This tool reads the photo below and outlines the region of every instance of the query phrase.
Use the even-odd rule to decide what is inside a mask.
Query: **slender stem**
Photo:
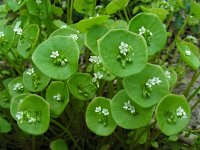
[[[200,99],[198,100],[197,100],[195,104],[191,107],[191,111],[192,110],[200,103]]]
[[[109,98],[112,98],[115,92],[114,93],[113,81],[110,81],[108,84],[109,90],[108,88],[108,92]]]
[[[66,14],[67,18],[67,24],[70,24],[71,20],[70,19],[70,0],[67,0],[67,16]]]
[[[128,23],[130,21],[127,13],[126,8],[123,8],[123,10],[125,17]]]
[[[73,20],[72,19],[73,7],[73,0],[71,0],[70,9],[70,22],[71,24]]]
[[[73,142],[75,146],[78,150],[81,150],[80,146],[77,144],[74,138],[68,129],[66,128],[61,124],[55,120],[51,118],[51,122],[53,123],[62,129],[62,130],[66,132],[66,133],[70,138]]]
[[[188,99],[188,102],[197,94],[200,89],[200,85],[191,95]]]
[[[168,28],[171,22],[173,15],[174,15],[172,11],[169,16],[166,24],[166,28]]]
[[[32,150],[35,150],[36,149],[35,145],[36,147],[36,137],[34,136],[32,136]]]

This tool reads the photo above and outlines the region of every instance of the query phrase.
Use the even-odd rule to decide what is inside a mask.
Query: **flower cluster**
[[[130,46],[126,43],[123,42],[123,40],[120,44],[119,49],[121,54],[126,55],[127,55],[129,47]]]
[[[34,74],[34,68],[29,68],[26,72],[26,74],[32,76],[30,75]]]
[[[179,106],[176,111],[176,114],[178,118],[186,119],[187,117],[186,113],[185,112],[181,106]]]
[[[78,38],[77,34],[70,34],[70,35],[74,40],[78,40]]]
[[[167,78],[171,78],[171,73],[167,70],[166,69],[165,74]]]
[[[64,55],[60,55],[58,51],[52,51],[51,55],[49,56],[53,59],[53,63],[59,66],[60,66],[64,67],[68,61]]]
[[[16,117],[19,122],[20,123],[24,123],[22,122],[26,121],[31,124],[34,123],[36,123],[40,121],[39,115],[40,113],[39,112],[29,111],[20,111],[16,113]]]
[[[149,32],[151,31],[145,28],[144,27],[143,25],[139,30],[139,34],[143,36],[145,39],[147,43],[147,45],[150,45],[152,34],[153,36],[152,32]]]
[[[98,88],[99,86],[98,80],[103,78],[103,74],[102,74],[99,72],[95,73],[94,72],[94,77],[92,78],[92,82],[95,82],[97,85]]]
[[[38,5],[42,3],[42,1],[40,0],[36,0],[36,2]]]
[[[57,101],[61,101],[62,99],[61,95],[62,94],[58,93],[52,97],[54,98],[53,99]]]
[[[132,113],[130,114],[135,114],[136,112],[135,107],[130,104],[130,100],[126,102],[125,102],[123,106],[124,109],[130,111]]]
[[[5,35],[3,31],[0,31],[0,38],[3,38]]]
[[[198,43],[198,42],[196,38],[196,37],[189,35],[185,38],[187,42],[188,41],[193,43],[196,44]]]
[[[24,88],[23,84],[21,83],[16,83],[13,88],[14,91],[19,92],[23,92]]]
[[[99,56],[90,56],[89,61],[92,63],[99,64],[103,63],[102,62]]]
[[[153,78],[148,80],[145,85],[150,88],[155,85],[159,85],[161,82],[160,78],[158,77],[153,77]]]
[[[21,27],[20,28],[21,24],[21,21],[18,21],[15,26],[13,30],[15,32],[19,35],[22,35],[22,31],[23,31]]]
[[[186,50],[185,53],[186,56],[190,56],[191,55],[191,51],[190,50]]]
[[[104,108],[101,108],[101,106],[99,106],[95,108],[95,112],[101,114],[105,115],[103,116],[108,116],[109,114],[109,113],[108,109]]]

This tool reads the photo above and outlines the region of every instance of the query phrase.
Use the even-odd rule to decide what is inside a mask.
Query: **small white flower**
[[[171,78],[171,73],[167,70],[166,69],[165,74],[167,78]]]
[[[27,121],[30,123],[35,123],[37,121],[35,117],[29,117],[31,118]]]
[[[130,104],[130,100],[127,102],[125,102],[123,108],[126,110],[128,110],[133,114],[137,113],[136,112],[135,107]]]
[[[94,78],[93,76],[92,82],[96,82],[98,78],[99,79],[102,79],[103,78],[103,74],[102,74],[99,72],[95,73],[94,74]]]
[[[34,72],[34,68],[29,68],[26,72],[27,75],[32,75]]]
[[[61,28],[67,28],[67,25],[62,25]]]
[[[4,37],[5,35],[3,31],[0,31],[0,38]]]
[[[13,30],[15,32],[19,35],[22,35],[23,30],[22,29],[20,26],[21,26],[21,21],[17,21],[19,22],[16,22],[16,24]]]
[[[62,1],[62,8],[65,9],[66,7],[66,1]]]
[[[95,112],[99,113],[100,115],[101,113],[101,106],[99,106],[95,108]]]
[[[16,83],[13,88],[14,91],[18,91],[24,88],[22,84],[23,83]]]
[[[186,50],[185,53],[188,57],[189,56],[191,55],[191,51],[190,50]]]
[[[38,5],[42,3],[42,1],[40,0],[36,0],[36,2]]]
[[[22,120],[23,119],[23,115],[24,115],[23,111],[19,111],[21,112],[17,112],[16,115],[17,120]]]
[[[77,34],[70,34],[70,35],[74,40],[78,40],[78,38]]]
[[[155,84],[159,85],[161,83],[161,79],[160,81],[159,77],[155,77],[153,78],[155,83]]]
[[[92,63],[100,64],[102,62],[99,56],[90,56],[89,61]]]
[[[124,55],[127,55],[129,45],[126,43],[123,42],[123,40],[120,44],[119,49],[120,49],[120,53]]]
[[[190,41],[191,41],[195,44],[197,44],[198,43],[196,37],[192,36],[193,35],[189,35],[185,38]]]
[[[109,113],[108,109],[103,108],[102,112],[104,116],[110,115],[109,114]]]
[[[51,58],[55,58],[59,56],[59,55],[58,51],[52,51],[51,55],[50,56]]]
[[[54,99],[58,101],[62,100],[61,99],[61,95],[62,94],[58,93],[57,94],[53,96],[53,100]]]
[[[158,77],[154,77],[151,79],[147,79],[149,80],[145,83],[147,87],[148,86],[150,88],[155,85],[159,85],[161,82],[160,78]]]
[[[146,31],[146,30],[143,25],[139,30],[139,34],[141,35],[145,33]]]
[[[183,119],[187,118],[187,116],[185,112],[182,108],[183,107],[179,106],[176,111],[177,118],[178,117],[179,117]]]
[[[126,102],[125,102],[123,107],[125,110],[129,110],[128,109],[130,105],[130,101]]]

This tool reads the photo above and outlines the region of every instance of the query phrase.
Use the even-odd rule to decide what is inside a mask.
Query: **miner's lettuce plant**
[[[200,4],[192,0],[188,1],[164,1],[160,0],[155,2],[140,0],[142,1],[114,0],[110,1],[82,0],[53,1],[47,0],[9,0],[1,5],[9,15],[0,17],[5,20],[0,25],[0,76],[1,80],[0,87],[0,138],[3,142],[0,148],[8,148],[6,139],[20,143],[17,148],[30,148],[35,149],[50,148],[54,150],[59,149],[95,149],[94,147],[101,149],[126,149],[158,147],[164,142],[174,141],[178,143],[181,139],[179,135],[196,133],[195,130],[190,129],[188,125],[191,118],[191,109],[188,102],[198,94],[199,86],[194,92],[190,92],[199,76],[200,57],[198,45],[199,40],[191,35],[183,36],[188,26],[199,33],[199,10]],[[183,76],[180,71],[181,69],[195,72],[184,92],[173,92]],[[183,11],[185,20],[179,28],[172,19],[177,16],[179,11]],[[197,101],[192,109],[200,102]],[[173,60],[177,61],[174,67]],[[18,138],[13,139],[12,134]],[[192,146],[186,142],[187,146]]]

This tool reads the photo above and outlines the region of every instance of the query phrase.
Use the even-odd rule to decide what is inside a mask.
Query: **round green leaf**
[[[145,67],[146,68],[139,73],[128,77],[123,80],[123,82],[124,88],[130,98],[136,103],[142,107],[146,107],[145,108],[154,106],[156,104],[166,95],[169,94],[169,85],[165,75],[163,71],[160,66],[149,64]],[[152,81],[156,85],[152,85],[151,88],[148,88],[147,83],[152,83],[149,81]],[[159,84],[156,84],[157,81]],[[158,80],[160,80],[160,83],[159,82]],[[153,79],[156,78],[158,79]]]
[[[0,106],[3,108],[9,108],[10,106],[11,101],[11,97],[8,91],[8,89],[4,89],[6,90],[0,91]]]
[[[161,51],[165,45],[167,40],[167,35],[166,30],[164,26],[160,20],[155,14],[149,13],[141,13],[133,17],[129,23],[129,27],[128,27],[130,31],[137,33],[139,33],[139,28],[140,30],[143,26],[146,30],[148,30],[153,34],[149,37],[151,38],[149,42],[146,40],[148,47],[148,54],[151,56],[155,54],[156,53]]]
[[[59,116],[64,110],[69,101],[69,95],[68,88],[67,88],[65,83],[60,81],[53,81],[48,87],[46,93],[46,99],[50,105],[51,116],[55,118]]]
[[[78,59],[79,51],[77,43],[70,37],[62,36],[57,36],[50,38],[39,45],[36,49],[32,56],[32,59],[37,68],[43,73],[51,78],[57,79],[60,80],[64,80],[68,78],[77,71],[78,67]],[[56,60],[61,58],[59,57],[63,57],[62,61],[64,61],[64,59],[67,59],[67,62],[65,61],[63,66],[53,62]],[[52,53],[57,51],[59,55],[60,56],[55,59],[52,57],[50,57],[54,54]]]
[[[113,133],[117,125],[116,124],[111,115],[110,101],[107,99],[103,97],[97,97],[91,101],[87,108],[86,113],[86,123],[89,129],[96,134],[100,136],[107,136]]]
[[[4,118],[0,116],[0,133],[7,133],[12,130],[10,123],[5,119]]]
[[[188,104],[186,99],[183,95],[179,96],[177,95],[171,94],[166,96],[161,100],[156,109],[156,118],[161,131],[168,136],[177,134],[183,130],[186,127],[190,120],[191,116],[191,112],[189,104]]]
[[[181,41],[180,41],[176,43],[179,51],[181,55],[181,57],[185,63],[189,65],[191,67],[196,70],[198,70],[198,69],[200,65],[200,56],[198,47],[197,47],[192,43]],[[188,53],[190,54],[187,54]]]
[[[117,30],[112,30],[105,34],[102,38],[98,40],[98,45],[100,57],[101,57],[102,61],[106,68],[108,68],[110,72],[119,77],[125,77],[139,72],[143,69],[144,69],[147,63],[147,47],[143,37],[137,34],[125,30],[121,30],[119,29]],[[120,48],[119,48],[122,44],[123,43],[128,44],[129,47],[131,47],[131,50],[124,55],[120,52]]]
[[[86,13],[90,15],[92,15],[92,14],[94,10],[95,4],[96,4],[95,0],[74,0],[74,8],[77,12],[82,13]]]
[[[59,139],[52,141],[50,145],[51,150],[68,150],[68,146],[67,145],[63,139]]]
[[[14,97],[20,94],[27,93],[29,92],[24,86],[22,77],[18,77],[16,78],[11,81],[10,82],[8,85],[9,94],[13,97]]]
[[[120,10],[121,10],[126,7],[127,3],[128,5],[129,0],[113,0],[106,6],[105,11],[107,14],[111,14],[115,13]]]
[[[7,0],[7,2],[6,0],[7,4],[14,12],[18,10],[25,4],[27,0]]]
[[[96,26],[98,25],[94,26],[91,28],[89,30],[86,35],[86,46],[96,55],[98,55],[98,51],[97,40],[101,38],[108,30],[108,28],[102,25],[100,26],[101,25]]]
[[[91,17],[93,18],[85,19],[80,21],[76,24],[76,28],[82,32],[86,32],[88,30],[92,27],[96,25],[100,25],[104,23],[110,16],[108,15],[100,15],[102,16]]]
[[[45,75],[41,72],[35,67],[31,68],[30,68],[26,70],[23,74],[23,83],[24,85],[29,91],[34,92],[38,92],[43,90],[48,84],[50,80],[50,78],[49,77]]]
[[[34,94],[29,94],[31,95],[26,96],[19,105],[18,109],[18,113],[23,113],[22,117],[19,118],[17,122],[18,122],[18,125],[23,131],[28,133],[32,135],[40,135],[44,133],[48,130],[50,121],[50,110],[49,103],[46,102],[43,98],[39,96]]]
[[[68,81],[68,84],[70,92],[77,98],[81,100],[87,100],[91,99],[95,96],[96,92],[96,85],[92,82],[92,78],[90,74],[86,73],[78,73],[74,74]]]
[[[120,91],[113,97],[113,98],[111,102],[111,110],[113,118],[117,124],[118,125],[123,128],[128,129],[134,129],[146,126],[150,122],[151,116],[152,118],[153,109],[151,108],[146,109],[139,106],[130,99],[124,90]]]

